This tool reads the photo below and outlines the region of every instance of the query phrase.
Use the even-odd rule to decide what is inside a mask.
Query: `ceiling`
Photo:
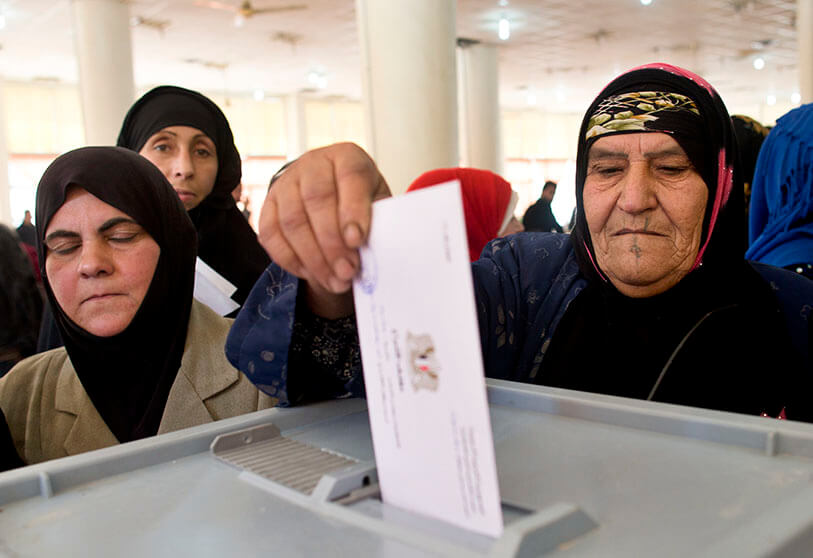
[[[795,0],[653,0],[648,7],[635,0],[457,0],[458,36],[498,45],[501,104],[505,107],[526,107],[534,98],[537,106],[556,112],[581,112],[601,87],[620,71],[646,62],[667,61],[699,72],[718,88],[730,108],[759,106],[772,94],[781,103],[790,103],[791,95],[798,92]],[[202,6],[201,0],[130,0],[135,81],[139,89],[166,83],[230,95],[250,95],[257,89],[269,96],[313,89],[312,95],[361,98],[360,57],[356,33],[355,0],[254,0],[254,8],[304,4],[306,9],[255,15],[236,28],[233,12]],[[70,0],[0,0],[0,11],[7,23],[0,31],[0,77],[12,80],[37,80],[76,83],[78,66],[73,54]],[[503,16],[511,22],[511,37],[505,42],[497,38],[498,21]],[[323,89],[308,78],[312,70],[326,77]],[[753,68],[753,58],[763,56],[766,67],[760,71]],[[239,5],[239,0],[218,0],[223,4]]]

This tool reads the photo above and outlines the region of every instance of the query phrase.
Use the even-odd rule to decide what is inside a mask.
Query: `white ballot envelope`
[[[198,257],[196,261],[195,277],[193,294],[194,298],[208,306],[220,315],[225,316],[241,306],[230,298],[232,294],[236,291],[236,287]]]
[[[371,429],[383,502],[497,538],[503,529],[500,499],[470,266],[459,182],[454,182],[375,202],[368,244],[361,251],[361,274],[354,282],[354,296]]]

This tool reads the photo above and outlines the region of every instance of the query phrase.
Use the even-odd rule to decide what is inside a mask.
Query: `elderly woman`
[[[258,242],[255,234],[236,205],[231,193],[241,183],[241,161],[226,117],[211,100],[197,92],[174,86],[160,86],[146,93],[131,107],[122,125],[117,145],[139,152],[161,170],[181,200],[197,230],[198,242],[198,257],[238,288],[232,298],[241,305],[257,279],[269,263],[268,256]]]
[[[813,419],[813,407],[805,399],[809,369],[808,315],[786,305],[785,294],[810,290],[807,280],[774,268],[752,266],[743,260],[742,191],[735,166],[736,155],[730,119],[719,96],[705,80],[680,68],[659,64],[634,69],[611,82],[587,110],[579,135],[576,183],[578,222],[572,236],[541,233],[516,235],[494,241],[472,267],[486,374],[492,377],[750,414],[804,420]],[[389,189],[372,162],[353,146],[341,145],[307,154],[282,175],[266,199],[260,238],[276,262],[306,280],[295,314],[316,313],[336,317],[353,309],[348,288],[359,266],[357,251],[370,227],[370,201],[389,195]],[[227,343],[228,356],[261,387],[274,384],[283,401],[292,404],[331,383],[335,395],[360,394],[360,384],[352,374],[343,386],[314,375],[307,366],[282,370],[260,358],[263,337],[291,299],[275,295],[290,282],[265,280],[255,288]],[[333,201],[314,208],[301,200],[330,195]],[[322,225],[311,230],[290,226],[304,221]]]
[[[411,192],[454,180],[459,180],[463,200],[465,224],[470,260],[476,261],[487,243],[495,238],[525,230],[514,215],[518,197],[507,181],[500,176],[488,170],[471,168],[450,168],[427,171],[420,176],[408,187],[407,191]]]
[[[72,151],[56,159],[43,175],[37,193],[38,248],[44,286],[66,347],[35,355],[18,363],[0,382],[0,407],[5,415],[17,450],[27,465],[217,420],[271,406],[276,402],[261,393],[224,359],[223,346],[231,322],[192,299],[196,246],[195,230],[178,198],[159,170],[145,159],[123,148],[89,147]]]

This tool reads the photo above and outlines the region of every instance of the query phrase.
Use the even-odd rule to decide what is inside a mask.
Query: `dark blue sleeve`
[[[555,329],[567,306],[586,284],[579,271],[568,235],[555,233],[520,233],[492,241],[484,249],[479,260],[472,264],[477,308],[485,373],[489,377],[525,382],[534,382]]]
[[[358,338],[354,316],[331,320],[312,315],[299,295],[299,280],[272,263],[259,278],[230,330],[226,345],[226,356],[231,363],[248,377],[251,382],[268,395],[278,398],[280,406],[287,406],[318,400],[364,395]]]

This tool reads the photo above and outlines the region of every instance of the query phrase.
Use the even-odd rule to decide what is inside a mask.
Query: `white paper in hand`
[[[372,434],[383,501],[493,537],[502,534],[502,516],[473,289],[459,183],[454,182],[377,202],[373,206],[373,222],[367,246],[361,250],[362,272],[354,284],[354,295]]]

